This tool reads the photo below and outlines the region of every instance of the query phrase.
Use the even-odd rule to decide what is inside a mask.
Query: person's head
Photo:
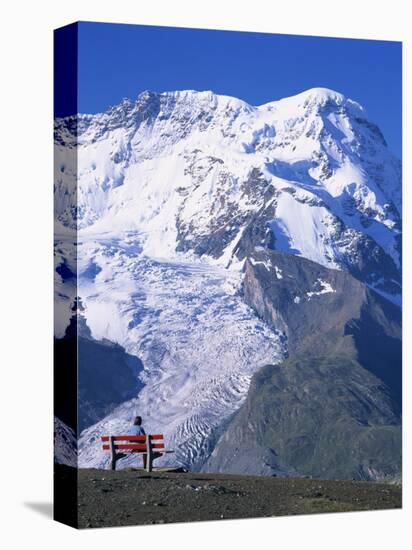
[[[142,424],[142,420],[141,416],[136,416],[134,420],[134,425],[140,426]]]

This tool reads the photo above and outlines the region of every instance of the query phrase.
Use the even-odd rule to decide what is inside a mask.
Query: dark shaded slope
[[[246,264],[244,288],[245,299],[266,322],[283,329],[288,340],[289,356],[280,366],[268,365],[254,376],[246,401],[219,440],[211,456],[203,466],[202,470],[271,475],[307,475],[321,478],[364,479],[399,478],[401,469],[401,423],[400,419],[401,357],[400,311],[348,274],[328,269],[307,260],[286,254],[261,252]]]
[[[230,473],[252,473],[264,475],[306,475],[327,479],[382,479],[386,476],[398,476],[401,466],[401,432],[398,417],[393,410],[390,397],[379,380],[348,357],[335,357],[288,360],[280,366],[266,366],[255,376],[246,401],[219,442],[207,464],[203,469],[207,471],[224,471]]]
[[[77,326],[76,317],[72,317],[71,321],[64,338],[59,339],[54,338],[54,415],[67,426],[77,435],[78,414],[77,399],[78,374],[77,367]]]
[[[388,387],[394,401],[401,406],[401,349],[401,310],[346,272],[329,269],[303,258],[277,252],[261,252],[258,258],[247,262],[244,283],[245,301],[270,325],[283,328],[288,341],[289,357],[326,356],[330,354],[344,354],[356,359],[362,367],[379,377]]]
[[[78,343],[79,349],[78,353],[79,363],[79,431],[91,426],[106,416],[118,405],[136,396],[143,386],[137,376],[143,367],[142,362],[136,357],[127,354],[121,346],[105,340],[99,342],[80,336]]]
[[[400,412],[402,407],[402,376],[401,315],[400,308],[374,294],[363,307],[359,319],[348,322],[345,327],[345,334],[352,335],[359,362],[362,366],[377,376],[390,388],[392,396],[397,404]]]
[[[97,341],[92,338],[90,332],[83,319],[79,317],[77,325],[74,317],[63,339],[55,339],[55,415],[76,433],[99,421],[113,410],[116,406],[137,395],[142,386],[137,376],[143,367],[142,362],[136,357],[130,355],[119,345],[105,340]]]

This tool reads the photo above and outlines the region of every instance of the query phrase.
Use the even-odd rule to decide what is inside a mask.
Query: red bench
[[[107,451],[111,453],[111,469],[116,470],[116,461],[128,454],[143,454],[143,464],[148,472],[152,472],[153,460],[167,453],[171,453],[175,451],[165,450],[164,438],[163,434],[148,434],[146,435],[132,436],[134,435],[101,436],[103,451]]]

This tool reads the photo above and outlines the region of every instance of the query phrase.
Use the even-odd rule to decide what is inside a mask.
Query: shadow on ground
[[[28,508],[49,519],[53,519],[53,506],[52,502],[24,502],[24,507]]]

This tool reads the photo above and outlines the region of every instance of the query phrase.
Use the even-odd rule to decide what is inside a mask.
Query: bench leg
[[[146,458],[146,471],[148,472],[152,472],[152,465],[153,461],[152,454],[152,446],[151,442],[150,435],[147,435],[146,438],[147,453]]]
[[[154,460],[162,456],[162,453],[155,452],[151,451],[151,453],[146,455],[147,454],[143,455],[143,461],[144,469],[148,472],[152,472]]]
[[[116,456],[114,439],[111,435],[110,440],[111,459],[111,470],[115,470],[116,468],[116,462],[117,458]]]

